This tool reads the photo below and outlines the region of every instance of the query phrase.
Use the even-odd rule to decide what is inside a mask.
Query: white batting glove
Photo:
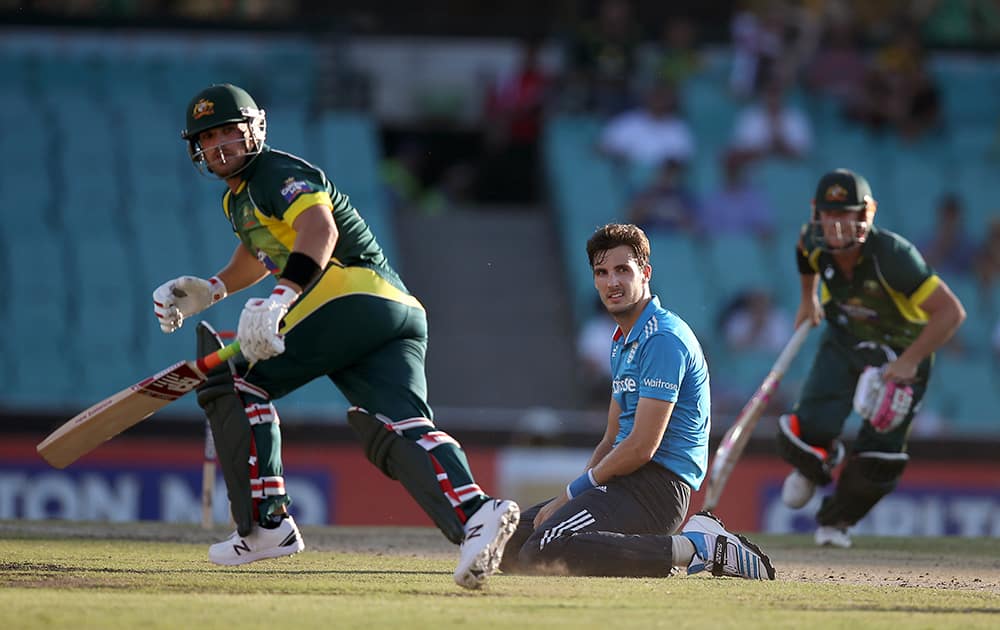
[[[159,321],[161,329],[164,333],[172,333],[182,326],[184,319],[200,312],[227,296],[226,285],[216,275],[207,280],[191,276],[183,276],[164,283],[153,292],[154,312]]]
[[[878,367],[868,366],[862,373],[857,385],[853,401],[854,408],[862,418],[870,423],[880,433],[891,431],[901,424],[909,412],[913,401],[913,389],[908,385],[883,381],[881,376],[886,366]]]
[[[284,336],[278,332],[280,323],[294,301],[299,297],[299,293],[284,285],[278,285],[267,299],[257,298],[251,299],[246,303],[239,320],[237,335],[243,356],[251,363],[268,359],[283,353],[285,349]]]

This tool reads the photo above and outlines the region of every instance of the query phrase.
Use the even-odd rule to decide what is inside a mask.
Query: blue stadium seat
[[[701,246],[690,237],[682,234],[665,234],[649,233],[653,272],[650,282],[652,291],[659,295],[662,305],[678,314],[700,335],[708,333],[712,328],[716,314],[715,307],[713,280],[703,263],[705,256]]]
[[[706,264],[701,266],[702,270],[701,275],[712,289],[709,297],[712,302],[713,314],[718,314],[720,307],[742,291],[748,289],[760,289],[772,292],[776,290],[773,268],[766,254],[763,244],[754,236],[739,234],[722,234],[711,237],[706,243]]]
[[[318,145],[312,149],[320,166],[338,189],[348,195],[355,206],[370,225],[390,261],[398,261],[395,229],[392,216],[383,196],[379,173],[381,154],[377,133],[372,120],[366,114],[339,112],[324,114],[314,127]]]
[[[799,225],[810,218],[810,204],[815,191],[815,185],[821,175],[809,162],[772,159],[757,163],[747,176],[758,185],[775,208],[775,221],[778,228],[788,225]]]
[[[870,182],[874,188],[878,184],[876,195],[880,203],[876,220],[879,225],[903,235],[912,241],[925,237],[931,232],[936,222],[936,208],[944,194],[955,190],[954,183],[942,167],[940,154],[944,153],[943,149],[936,155],[919,152],[897,151],[891,162],[890,176],[883,182]]]
[[[595,147],[600,121],[590,117],[559,116],[553,119],[547,126],[543,140],[545,164],[559,222],[563,253],[573,302],[573,310],[578,322],[582,322],[590,312],[593,298],[592,275],[581,252],[583,245],[596,228],[609,222],[623,220],[626,200],[623,187],[608,160],[598,154]]]
[[[997,113],[1000,109],[1000,89],[997,84],[998,78],[997,70],[990,63],[968,62],[961,60],[940,58],[932,61],[933,75],[941,92],[944,116],[947,123],[958,124],[971,123],[992,124],[997,123]]]
[[[933,401],[949,423],[951,433],[973,435],[997,431],[1000,426],[1000,398],[997,385],[1000,380],[1000,374],[986,357],[959,357],[944,352],[938,353],[930,386],[935,391],[928,404]]]

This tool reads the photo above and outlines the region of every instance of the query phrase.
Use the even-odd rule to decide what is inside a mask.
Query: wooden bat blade
[[[48,463],[57,468],[64,468],[105,441],[119,434],[195,388],[204,381],[204,375],[192,361],[181,361],[154,375],[90,407],[65,423],[37,445],[36,450]]]
[[[751,398],[743,408],[717,448],[710,472],[702,510],[712,510],[716,507],[730,475],[741,455],[759,419],[773,395],[779,386],[782,378],[810,332],[812,324],[807,321],[801,324],[787,343],[762,383]]]

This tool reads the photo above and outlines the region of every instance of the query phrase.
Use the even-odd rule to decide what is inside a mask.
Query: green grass
[[[780,557],[797,568],[773,583],[696,576],[661,579],[562,578],[497,575],[480,591],[465,591],[452,583],[454,553],[430,532],[425,550],[401,544],[388,529],[380,551],[379,530],[366,530],[362,551],[337,551],[338,540],[350,538],[352,530],[326,529],[322,536],[307,529],[305,539],[321,541],[298,556],[231,568],[216,567],[206,562],[206,544],[191,542],[193,527],[170,526],[179,542],[170,542],[171,530],[127,535],[128,526],[106,526],[108,540],[94,524],[79,538],[23,526],[0,528],[0,608],[11,628],[222,628],[257,627],[296,628],[610,628],[826,628],[831,627],[884,628],[1000,627],[1000,597],[994,588],[938,588],[893,586],[891,561],[896,556],[914,576],[933,571],[942,558],[983,562],[996,570],[985,579],[997,580],[998,540],[867,540],[846,555],[828,556],[806,545],[804,537],[759,537],[782,571]],[[877,555],[889,584],[866,578],[865,559]],[[857,575],[846,581],[836,577],[855,564]],[[60,531],[72,531],[72,525],[62,524]],[[210,541],[215,533],[200,533]]]

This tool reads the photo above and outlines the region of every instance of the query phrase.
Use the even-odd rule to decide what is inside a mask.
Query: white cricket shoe
[[[797,470],[793,470],[785,479],[782,486],[781,497],[783,503],[788,507],[794,509],[798,509],[804,506],[811,500],[815,493],[816,489],[816,484],[808,479]]]
[[[499,567],[505,546],[517,527],[520,516],[519,506],[514,501],[491,499],[479,508],[465,523],[465,536],[460,548],[460,559],[453,578],[457,584],[468,589],[479,589]]]
[[[689,575],[707,570],[716,576],[740,577],[750,579],[775,580],[775,571],[768,556],[756,545],[741,535],[728,532],[724,527],[721,521],[709,512],[700,512],[690,518],[681,533],[694,543],[696,552],[690,563],[687,571]]]
[[[852,547],[852,540],[846,528],[841,528],[830,526],[819,526],[816,531],[814,537],[816,545],[825,546],[831,546],[846,549]]]
[[[304,550],[304,541],[292,517],[287,515],[276,528],[268,529],[255,524],[250,534],[242,538],[236,531],[227,540],[211,545],[209,549],[209,560],[215,564],[231,566],[244,564],[263,559],[292,555]]]

